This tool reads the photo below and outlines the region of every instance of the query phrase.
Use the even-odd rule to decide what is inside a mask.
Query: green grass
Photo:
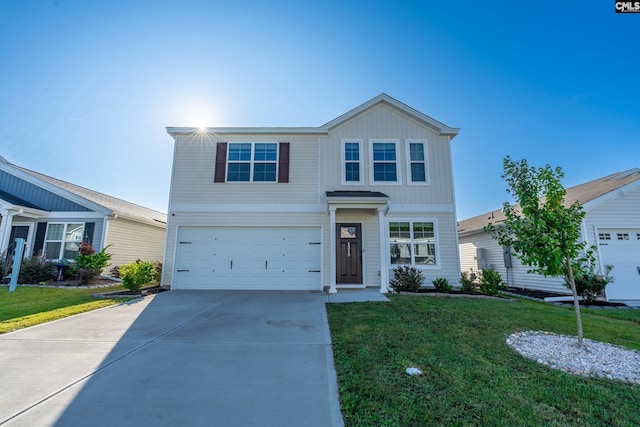
[[[506,336],[516,331],[541,330],[575,336],[575,318],[572,309],[524,300],[505,301],[485,299],[422,297],[390,295],[391,303],[331,304],[327,305],[342,410],[346,425],[387,426],[468,425],[514,426],[555,425],[640,425],[640,386],[598,379],[583,378],[546,368],[515,354],[505,343]],[[615,320],[608,310],[584,310],[583,320],[586,337],[640,350],[640,311],[623,310],[628,318]],[[425,375],[411,378],[403,371],[411,365],[420,368]]]
[[[26,287],[18,286],[14,292],[9,292],[8,287],[0,287],[0,333],[4,333],[76,314],[119,303],[122,299],[113,298],[105,299],[98,299],[91,297],[91,294],[109,292],[123,289],[120,285],[111,287],[94,289],[73,289]]]

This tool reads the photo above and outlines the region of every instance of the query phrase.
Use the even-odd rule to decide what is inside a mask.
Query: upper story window
[[[425,140],[406,140],[407,166],[407,181],[409,185],[427,185],[429,182],[428,175],[427,152],[427,145]]]
[[[227,173],[226,182],[276,182],[278,159],[278,143],[228,143]]]
[[[398,140],[370,140],[371,164],[371,183],[395,183],[399,184],[400,180],[398,171],[397,152]]]
[[[362,140],[342,140],[342,158],[343,162],[342,177],[343,184],[362,184]]]
[[[48,223],[46,231],[43,251],[45,259],[51,260],[66,259],[74,259],[79,252],[78,246],[83,240],[85,223]]]

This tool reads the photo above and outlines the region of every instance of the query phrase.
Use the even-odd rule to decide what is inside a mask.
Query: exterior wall
[[[479,271],[476,255],[476,248],[484,248],[487,264],[500,274],[509,287],[538,290],[566,294],[570,293],[569,289],[564,285],[564,280],[560,278],[554,278],[546,277],[536,274],[527,272],[528,267],[524,266],[513,254],[511,256],[512,268],[507,269],[505,266],[502,247],[488,234],[480,232],[469,236],[459,237],[460,255],[460,264],[463,271]]]
[[[154,262],[158,260],[162,260],[165,240],[165,228],[154,226],[122,218],[117,218],[107,222],[107,231],[105,239],[105,245],[112,245],[106,250],[113,255],[110,264],[113,266],[117,266],[135,261],[137,259]]]
[[[270,135],[264,136],[246,135],[207,137],[196,135],[192,136],[178,136],[175,145],[171,199],[171,204],[210,204],[285,203],[318,203],[318,184],[317,137],[313,136]],[[289,183],[261,182],[247,182],[213,183],[217,142],[290,142],[290,168]]]
[[[325,190],[379,191],[390,196],[392,203],[428,204],[454,204],[453,182],[451,175],[451,154],[449,137],[439,137],[435,132],[423,125],[410,119],[392,108],[383,104],[379,104],[374,107],[333,130],[328,136],[320,139],[320,154],[322,163],[320,187]],[[399,139],[398,162],[398,172],[402,184],[382,184],[370,185],[370,160],[369,139]],[[407,186],[406,139],[427,139],[428,170],[430,185]],[[362,139],[362,161],[363,185],[342,185],[342,159],[341,161],[342,139]]]

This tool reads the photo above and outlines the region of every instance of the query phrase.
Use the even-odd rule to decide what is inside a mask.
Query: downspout
[[[109,220],[115,219],[119,216],[118,215],[114,213],[112,214],[104,216],[103,225],[101,239],[101,249],[105,248],[107,246],[106,242],[108,223]]]

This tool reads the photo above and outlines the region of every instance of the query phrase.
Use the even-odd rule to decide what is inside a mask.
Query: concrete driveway
[[[128,303],[79,315],[0,336],[0,425],[21,426],[103,426],[126,425],[216,426],[342,426],[325,305],[331,297],[337,302],[351,300],[347,297],[308,292],[171,291]],[[372,293],[373,299],[386,299],[381,294]]]

